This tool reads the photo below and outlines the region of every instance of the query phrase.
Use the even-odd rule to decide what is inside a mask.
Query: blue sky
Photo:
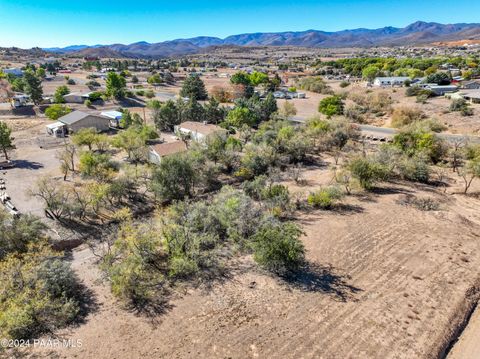
[[[480,22],[480,1],[474,0],[309,0],[286,1],[282,0],[257,1],[249,0],[234,1],[182,0],[178,1],[140,0],[131,1],[121,0],[114,1],[98,0],[89,1],[55,0],[0,0],[0,46],[16,46],[26,48],[37,46],[42,47],[63,46],[75,44],[95,44],[130,43],[140,41],[154,42],[205,35],[223,37],[234,34],[252,32],[300,31],[310,29],[332,31],[362,27],[371,28],[390,26],[402,27],[418,20],[446,23],[467,22]]]

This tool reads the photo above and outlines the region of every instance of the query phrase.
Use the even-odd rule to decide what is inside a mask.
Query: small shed
[[[67,133],[67,128],[65,124],[59,121],[57,121],[51,124],[47,125],[46,124],[47,134],[48,134],[55,137],[64,137]]]
[[[122,119],[123,115],[123,113],[118,111],[104,111],[106,112],[102,112],[101,115],[110,119],[110,126],[115,128],[119,128],[120,126],[120,120]]]

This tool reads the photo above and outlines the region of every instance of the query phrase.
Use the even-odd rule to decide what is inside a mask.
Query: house
[[[460,93],[461,97],[470,102],[473,103],[477,104],[480,103],[480,89],[470,89],[472,90],[464,91],[463,91]]]
[[[3,69],[2,72],[6,74],[10,74],[19,77],[23,76],[23,71],[21,69],[17,68],[11,68],[7,69]]]
[[[189,136],[193,140],[199,142],[205,142],[208,136],[217,133],[226,134],[226,130],[218,126],[212,124],[208,124],[204,122],[200,122],[186,121],[174,127],[175,133],[181,135],[185,135]]]
[[[77,103],[81,104],[85,102],[85,100],[89,99],[91,92],[85,93],[80,93],[76,92],[78,93],[70,93],[63,96],[64,99],[66,103]]]
[[[11,103],[12,107],[17,108],[27,106],[30,100],[30,98],[28,95],[22,94],[15,94],[11,99]]]
[[[46,126],[47,134],[48,134],[55,137],[65,137],[67,133],[67,126],[63,123],[59,121],[57,121],[51,124],[47,125]]]
[[[380,87],[384,87],[391,86],[391,87],[398,86],[403,86],[408,79],[409,82],[410,78],[408,77],[378,77],[373,81],[374,86]]]
[[[442,96],[448,93],[456,92],[458,89],[458,87],[454,85],[441,85],[431,84],[425,87],[425,88],[431,91],[436,95],[438,96]]]
[[[106,111],[101,113],[101,116],[106,117],[110,119],[110,127],[119,128],[120,126],[120,120],[122,119],[123,115],[123,113],[118,111]]]
[[[58,121],[66,125],[68,133],[74,133],[83,128],[94,128],[99,132],[103,131],[107,131],[109,128],[110,122],[109,118],[91,114],[80,111],[74,111],[58,119]]]
[[[480,81],[468,81],[470,82],[465,82],[462,87],[464,89],[480,89]]]
[[[162,143],[150,146],[149,148],[149,152],[148,156],[149,162],[156,164],[160,164],[162,159],[169,156],[187,151],[187,144],[183,141],[175,141],[177,142],[166,143]]]

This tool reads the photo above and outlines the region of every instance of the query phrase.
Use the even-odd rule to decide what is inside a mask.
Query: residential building
[[[425,87],[427,89],[431,91],[436,95],[438,96],[442,96],[448,93],[456,92],[458,89],[458,87],[454,85],[443,85],[429,84],[429,85]]]
[[[480,81],[468,81],[470,82],[465,82],[462,87],[464,89],[480,89]]]
[[[83,128],[95,128],[98,132],[107,131],[109,128],[110,122],[109,118],[91,114],[80,111],[74,111],[58,119],[58,121],[66,125],[68,133],[74,133]]]
[[[227,131],[219,126],[200,122],[186,121],[174,127],[175,133],[188,136],[193,140],[199,142],[205,142],[208,136],[217,133],[226,135]]]
[[[162,143],[150,146],[149,151],[148,158],[150,163],[156,164],[160,164],[163,158],[176,154],[184,152],[188,150],[186,143],[183,141],[175,141],[177,142],[166,143]]]
[[[470,89],[472,90],[465,91],[461,91],[460,96],[469,102],[477,104],[480,103],[480,89]]]
[[[80,93],[76,92],[78,93],[70,93],[63,96],[64,99],[66,103],[77,103],[81,104],[85,102],[85,100],[89,99],[91,92],[85,93]]]
[[[407,80],[411,80],[410,79],[409,77],[378,77],[373,81],[374,86],[381,87],[388,87],[403,86]]]

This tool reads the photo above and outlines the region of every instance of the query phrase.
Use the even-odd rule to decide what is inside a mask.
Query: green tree
[[[205,117],[206,121],[210,123],[217,124],[221,122],[225,119],[227,112],[227,110],[223,107],[219,107],[219,103],[216,99],[212,97],[208,103],[204,105],[205,113]]]
[[[303,232],[296,224],[289,222],[284,223],[277,221],[266,221],[257,231],[252,238],[252,243],[254,260],[262,266],[271,271],[281,273],[298,269],[305,261],[305,249],[301,240],[299,239]]]
[[[318,109],[319,112],[325,115],[329,118],[336,115],[342,115],[344,111],[344,104],[340,96],[331,96],[325,98],[320,101]]]
[[[11,136],[11,130],[5,122],[1,121],[0,122],[0,147],[4,154],[6,160],[10,159],[9,158],[8,155],[8,151],[13,148],[13,139]]]
[[[30,71],[26,71],[24,74],[24,84],[25,82],[24,90],[26,94],[30,97],[34,104],[38,105],[43,99],[43,90],[42,86],[41,81],[34,73]]]
[[[184,82],[180,92],[180,96],[185,97],[199,101],[201,100],[205,100],[209,97],[205,87],[204,83],[198,75],[193,75],[186,78]]]
[[[85,129],[81,129],[74,134],[72,136],[72,141],[75,145],[80,147],[83,146],[87,146],[89,150],[90,151],[91,151],[93,146],[95,143],[97,139],[97,133],[95,129],[93,128],[83,128]]]
[[[72,111],[71,108],[68,107],[64,105],[58,104],[54,104],[50,106],[45,110],[45,115],[52,120],[57,120],[61,117],[64,116]]]
[[[236,107],[229,112],[225,120],[225,125],[228,127],[232,127],[238,129],[245,125],[252,127],[257,123],[257,119],[254,112],[247,107]]]
[[[152,119],[155,124],[156,128],[161,131],[174,131],[174,126],[180,124],[181,120],[180,111],[177,105],[174,101],[170,100],[162,104],[158,101],[153,100],[149,102],[149,106],[152,110]]]
[[[70,92],[69,88],[65,85],[63,85],[56,88],[53,99],[55,103],[64,103],[65,101],[63,96],[69,94]]]
[[[113,178],[114,174],[117,170],[115,163],[111,160],[111,156],[107,154],[102,154],[94,153],[90,151],[86,151],[81,154],[80,157],[79,169],[83,176],[93,178],[103,182],[107,181]]]
[[[267,83],[269,80],[268,75],[262,72],[254,71],[249,76],[250,84],[253,86],[257,86],[261,84]]]
[[[353,178],[357,179],[362,188],[369,190],[373,187],[376,182],[386,179],[388,175],[386,168],[372,159],[360,157],[358,157],[351,160],[347,166]]]
[[[427,83],[434,83],[440,85],[446,85],[450,84],[451,80],[450,76],[447,73],[443,72],[438,72],[427,76],[424,82]]]
[[[147,81],[149,84],[153,85],[157,85],[163,83],[163,81],[162,77],[158,74],[154,74],[148,78]]]
[[[362,72],[362,76],[363,78],[369,80],[367,81],[372,81],[377,77],[378,77],[380,73],[380,69],[376,66],[375,65],[372,65],[365,67]]]
[[[182,200],[186,197],[190,197],[193,193],[194,185],[197,179],[197,174],[194,169],[191,159],[186,155],[174,155],[163,158],[160,164],[154,171],[152,181],[152,188],[156,195],[163,201]]]
[[[119,75],[114,72],[108,72],[106,80],[106,89],[105,94],[110,97],[117,99],[121,99],[125,97],[126,86],[126,82],[125,78]]]
[[[36,70],[35,74],[38,78],[43,79],[46,77],[46,72],[44,68],[40,67]]]

